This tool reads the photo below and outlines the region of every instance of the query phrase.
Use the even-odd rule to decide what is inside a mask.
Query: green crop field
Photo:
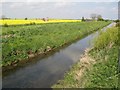
[[[111,22],[107,21],[109,22],[101,21],[97,21],[99,22],[82,22],[62,23],[44,24],[37,25],[19,26],[14,26],[2,27],[2,62],[2,66],[7,66],[20,61],[23,60],[33,57],[34,57],[35,54],[42,54],[46,52],[59,47],[67,43],[74,41],[75,39],[82,38],[82,37],[107,25]]]

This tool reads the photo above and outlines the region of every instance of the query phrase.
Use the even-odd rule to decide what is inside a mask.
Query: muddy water
[[[54,53],[43,58],[36,58],[35,62],[29,63],[27,63],[24,67],[24,65],[21,67],[12,71],[12,70],[6,74],[3,78],[2,82],[3,86],[3,88],[48,88],[52,86],[54,84],[59,80],[62,79],[66,71],[68,71],[72,65],[78,61],[80,57],[84,52],[86,48],[88,48],[92,46],[92,41],[94,37],[98,35],[98,32],[96,32],[92,34],[70,45],[57,51]],[[115,24],[113,23],[109,25],[106,27],[102,29],[105,30],[106,30],[106,28],[110,27]]]

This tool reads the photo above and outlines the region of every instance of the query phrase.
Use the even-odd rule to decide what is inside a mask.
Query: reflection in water
[[[51,55],[46,57],[39,60],[35,60],[35,62],[29,63],[25,66],[21,68],[17,69],[13,72],[11,70],[11,73],[3,77],[3,88],[36,88],[49,87],[58,81],[58,80],[63,78],[65,72],[69,70],[72,65],[79,60],[81,54],[83,54],[85,49],[92,46],[92,42],[93,38],[98,35],[98,32],[96,32],[80,40],[79,41],[72,44],[67,47],[66,47]],[[112,24],[107,27],[111,27]],[[102,29],[104,30],[107,28]],[[39,59],[38,57],[37,59]]]

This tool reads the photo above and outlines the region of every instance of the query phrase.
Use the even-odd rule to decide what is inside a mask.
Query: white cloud
[[[63,2],[61,1],[68,2],[119,2],[119,0],[25,0],[27,1],[23,0],[1,0],[1,2]]]
[[[10,8],[15,8],[13,9],[18,8],[27,7],[35,9],[35,8],[39,9],[38,8],[42,10],[44,10],[44,6],[46,9],[47,7],[51,8],[49,7],[52,3],[52,8],[58,8],[68,6],[75,4],[76,3],[70,2],[60,1],[62,2],[17,2],[11,3],[9,4]]]
[[[118,8],[117,7],[113,7],[111,10],[114,12],[118,12]]]
[[[110,12],[114,14],[114,15],[118,17],[118,7],[114,7],[110,9],[112,10]]]
[[[24,6],[24,3],[18,3],[14,2],[16,3],[11,3],[10,6],[10,8],[18,8]]]
[[[56,2],[54,6],[57,7],[62,7],[74,5],[76,3],[71,2],[67,2],[61,1],[63,2]]]
[[[82,9],[82,12],[89,15],[93,13],[100,14],[101,14],[105,13],[106,9],[105,11],[105,7],[104,7],[98,6],[100,7],[95,7],[91,9]]]
[[[57,7],[61,7],[67,5],[67,3],[65,2],[58,2],[54,5]]]

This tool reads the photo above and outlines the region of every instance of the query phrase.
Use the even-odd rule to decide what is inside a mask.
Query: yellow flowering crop
[[[55,19],[46,21],[40,20],[0,20],[0,25],[6,25],[4,24],[11,25],[15,25],[26,24],[37,23],[35,24],[46,23],[50,23],[63,22],[80,22],[82,20],[53,20]]]

